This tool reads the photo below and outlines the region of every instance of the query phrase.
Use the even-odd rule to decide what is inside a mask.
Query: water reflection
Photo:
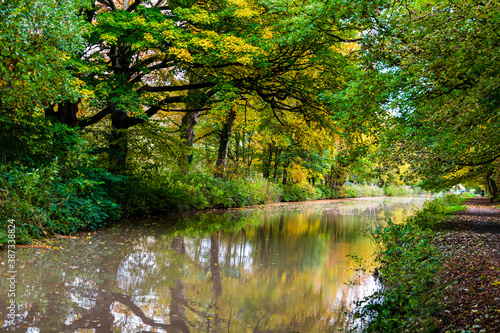
[[[58,239],[55,244],[59,249],[35,248],[19,249],[18,258],[22,282],[17,285],[18,318],[14,326],[8,324],[6,319],[8,300],[5,293],[0,294],[0,307],[3,330],[15,329],[20,332],[281,332],[335,331],[344,326],[344,312],[356,300],[378,288],[373,277],[354,270],[349,254],[354,253],[368,259],[373,251],[369,240],[360,235],[360,230],[379,218],[404,218],[413,207],[421,204],[422,198],[377,199],[266,206],[262,208],[198,214],[132,221],[128,224],[73,238]],[[6,279],[1,279],[0,287],[6,291]],[[347,285],[352,280],[358,281],[353,285]]]

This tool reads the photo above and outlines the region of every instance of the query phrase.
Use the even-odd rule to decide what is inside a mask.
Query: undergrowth
[[[8,220],[15,220],[16,243],[27,243],[37,238],[55,234],[70,234],[81,229],[95,229],[104,225],[107,221],[118,218],[120,214],[120,208],[114,199],[114,185],[124,178],[115,176],[97,166],[96,158],[91,152],[87,144],[81,137],[76,129],[57,123],[53,123],[48,119],[26,122],[23,127],[18,123],[8,123],[17,131],[3,132],[0,136],[4,145],[0,145],[0,155],[2,159],[0,166],[0,230],[6,230]],[[4,244],[8,241],[4,232],[0,236],[0,244]],[[0,122],[3,127],[7,124]]]
[[[228,179],[218,178],[202,173],[191,173],[187,175],[180,173],[169,172],[161,175],[152,175],[132,177],[126,182],[122,184],[120,202],[126,215],[148,215],[186,211],[191,210],[218,209],[249,206],[277,202],[281,199],[282,191],[278,185],[261,178],[247,179]]]
[[[378,186],[372,185],[366,185],[354,184],[347,181],[341,188],[339,192],[339,198],[346,198],[369,197],[375,197],[384,195],[384,190]]]
[[[0,225],[5,226],[10,218],[15,221],[17,243],[26,243],[42,236],[47,236],[51,234],[71,234],[80,229],[95,229],[104,225],[108,220],[118,218],[120,209],[110,196],[107,189],[113,182],[115,178],[103,171],[95,170],[81,170],[77,173],[72,171],[73,177],[65,176],[61,166],[56,161],[49,165],[35,169],[25,166],[4,165],[0,166],[0,210],[2,218]],[[0,243],[6,243],[7,237],[0,237]]]
[[[383,285],[382,289],[363,301],[356,317],[370,318],[371,324],[364,331],[369,332],[433,332],[437,329],[434,318],[439,315],[441,309],[440,300],[443,294],[444,285],[439,284],[436,277],[442,268],[443,256],[432,243],[435,236],[435,230],[439,223],[448,219],[448,214],[459,206],[463,199],[457,195],[447,195],[430,201],[426,201],[422,209],[402,223],[396,223],[390,220],[378,224],[367,233],[377,246],[376,259],[380,266],[379,273]]]

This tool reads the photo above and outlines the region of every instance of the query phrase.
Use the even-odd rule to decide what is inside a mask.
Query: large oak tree
[[[97,0],[85,14],[90,30],[86,49],[73,58],[73,74],[86,83],[83,100],[68,100],[49,107],[46,113],[70,125],[85,127],[98,123],[105,119],[111,119],[111,147],[126,155],[126,129],[153,118],[161,118],[165,112],[184,112],[181,131],[187,145],[192,144],[193,130],[201,113],[210,110],[227,113],[229,123],[233,113],[228,112],[236,101],[247,96],[257,97],[270,106],[277,120],[285,112],[300,113],[310,121],[331,123],[332,110],[325,106],[325,97],[344,89],[356,67],[352,64],[351,50],[346,46],[358,41],[364,26],[352,12],[352,5],[344,1],[308,1],[298,4],[281,1],[185,1],[143,0],[129,1]],[[221,145],[219,164],[223,164],[224,149]],[[360,9],[369,5],[361,3]],[[221,137],[221,143],[228,141]]]

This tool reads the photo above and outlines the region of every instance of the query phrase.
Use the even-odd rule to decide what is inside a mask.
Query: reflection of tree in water
[[[112,332],[113,326],[116,319],[111,311],[116,301],[127,308],[129,312],[141,319],[143,324],[170,332],[190,332],[190,327],[199,330],[204,326],[206,331],[215,332],[219,331],[223,323],[229,321],[221,316],[221,305],[222,283],[221,270],[219,262],[220,242],[219,233],[210,236],[210,262],[208,267],[211,274],[210,280],[212,285],[213,299],[204,308],[198,303],[187,299],[185,292],[185,286],[183,282],[184,269],[183,264],[187,259],[184,237],[176,237],[172,239],[171,248],[179,258],[178,264],[169,268],[177,270],[176,274],[171,274],[177,278],[169,282],[170,297],[169,318],[170,324],[159,323],[147,316],[140,307],[136,305],[131,297],[120,293],[101,291],[97,297],[95,305],[91,310],[85,311],[85,315],[64,327],[65,331],[74,331],[81,328],[94,329],[96,333]],[[196,316],[186,315],[190,312]]]
[[[183,260],[178,260],[179,264],[174,267],[170,267],[177,270],[177,274],[173,274],[176,278],[169,283],[170,298],[169,317],[170,324],[160,323],[151,318],[149,318],[139,306],[135,304],[133,298],[125,294],[107,291],[102,289],[104,285],[99,286],[100,291],[94,294],[94,306],[89,310],[81,309],[81,317],[70,324],[64,325],[63,330],[67,332],[73,332],[79,329],[94,329],[96,333],[103,333],[114,332],[116,320],[113,310],[120,305],[124,306],[128,311],[128,315],[134,315],[142,321],[142,324],[150,326],[155,329],[159,329],[169,332],[190,332],[189,326],[199,328],[200,322],[194,323],[189,321],[186,315],[186,309],[194,313],[198,316],[204,317],[207,330],[211,330],[211,317],[209,313],[212,308],[218,309],[218,299],[222,291],[222,284],[220,274],[220,268],[218,264],[219,247],[217,234],[211,237],[211,249],[210,270],[212,274],[211,280],[215,294],[214,302],[205,309],[197,308],[197,304],[188,300],[185,294],[185,288],[182,278],[184,274]],[[176,237],[172,239],[170,250],[173,250],[178,257],[185,259],[186,254],[186,250],[183,237]],[[220,326],[221,318],[218,317],[218,311],[215,311],[216,314],[214,319],[213,330]],[[149,332],[142,329],[141,332]]]
[[[339,215],[332,211],[297,214],[286,212],[260,213],[260,223],[251,223],[242,228],[239,220],[232,220],[229,224],[239,224],[237,229],[192,235],[177,231],[173,234],[162,233],[158,227],[140,228],[138,233],[124,234],[119,230],[120,237],[134,240],[135,245],[117,246],[109,245],[124,241],[108,234],[100,239],[92,239],[95,256],[78,270],[73,270],[64,265],[79,265],[76,258],[68,258],[68,254],[55,252],[44,257],[42,269],[53,270],[57,275],[49,282],[67,287],[56,296],[49,287],[40,287],[47,282],[33,271],[28,279],[30,291],[23,297],[32,300],[24,321],[28,326],[39,327],[42,332],[73,332],[80,329],[92,329],[95,333],[106,332],[241,332],[311,331],[334,330],[332,322],[340,318],[336,308],[363,291],[360,284],[341,296],[338,285],[348,281],[352,273],[340,269],[347,266],[346,255],[363,247],[369,248],[359,237],[360,225],[380,215],[381,208],[373,205],[361,208],[352,207],[351,214]],[[82,244],[72,253],[88,252],[89,244]],[[205,223],[212,216],[208,215],[199,221]],[[59,301],[67,305],[55,304]]]
[[[170,322],[173,323],[180,320],[185,327],[186,331],[182,331],[179,327],[180,332],[184,332],[189,331],[186,324],[185,310],[183,305],[186,301],[185,290],[184,284],[180,278],[172,282],[169,288],[171,296],[171,303],[169,316],[170,318]],[[183,237],[175,237],[172,241],[171,245],[171,249],[175,251],[178,256],[184,256],[186,253]]]
[[[70,324],[63,327],[64,331],[73,332],[79,329],[94,329],[96,333],[110,333],[114,332],[113,330],[115,318],[112,313],[112,309],[115,302],[121,303],[125,306],[136,316],[141,319],[144,324],[154,327],[164,329],[170,332],[170,331],[189,332],[189,329],[183,320],[179,319],[171,320],[171,324],[166,324],[158,323],[154,320],[146,316],[140,307],[135,304],[131,297],[120,293],[108,292],[102,290],[97,297],[95,306],[80,318],[74,321]],[[174,303],[174,296],[172,300]],[[142,332],[148,332],[143,330],[142,330]]]

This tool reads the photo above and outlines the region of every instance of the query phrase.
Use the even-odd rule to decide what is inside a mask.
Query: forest
[[[12,218],[23,222],[16,232],[25,241],[52,234],[69,234],[81,229],[94,229],[120,217],[141,216],[200,209],[238,207],[283,201],[403,194],[448,189],[460,183],[497,198],[500,177],[499,64],[498,58],[500,14],[498,1],[432,0],[424,1],[308,0],[299,2],[283,0],[220,0],[216,1],[166,0],[38,0],[0,0],[0,207],[3,226]]]

